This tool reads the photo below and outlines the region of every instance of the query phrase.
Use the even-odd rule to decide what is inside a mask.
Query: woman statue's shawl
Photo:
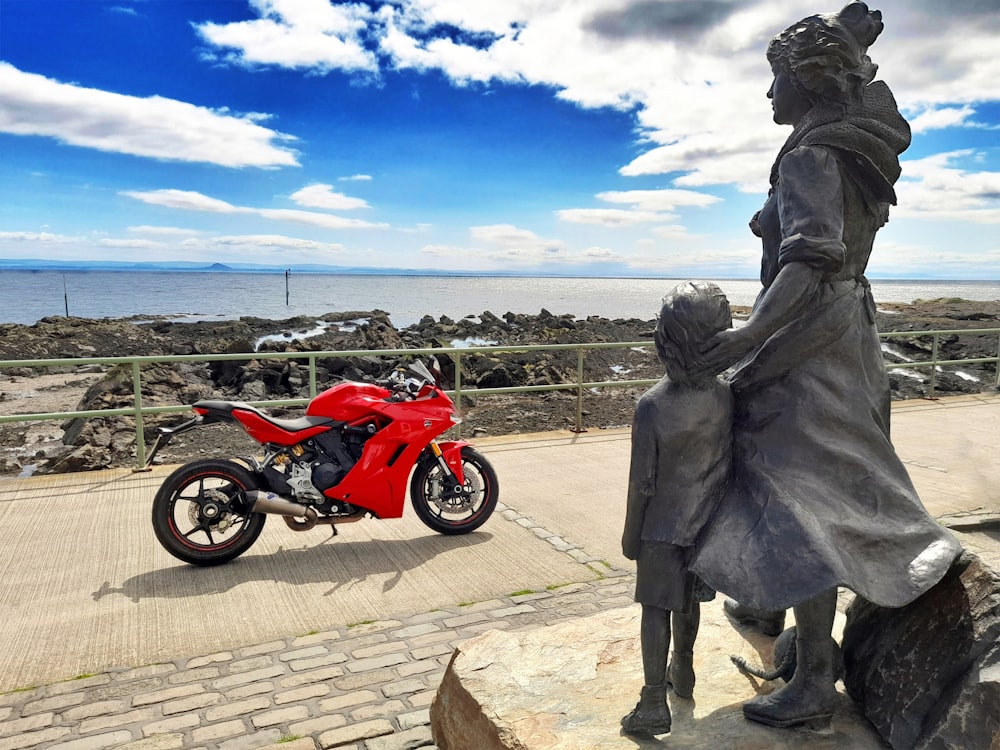
[[[772,189],[777,182],[779,165],[783,157],[794,148],[805,145],[819,145],[837,149],[842,155],[844,164],[865,193],[867,200],[896,205],[896,196],[893,186],[901,174],[899,155],[909,146],[911,135],[909,125],[900,114],[892,93],[884,82],[878,81],[863,88],[860,102],[849,108],[845,114],[821,108],[810,110],[797,125],[780,151],[771,169],[770,182]]]
[[[893,185],[900,173],[898,155],[909,143],[910,132],[885,84],[868,85],[860,102],[845,113],[811,111],[797,126],[782,149],[772,171],[772,195],[760,214],[766,254],[783,262],[802,261],[824,270],[824,277],[808,307],[744,358],[729,380],[735,397],[732,481],[695,549],[691,567],[708,585],[751,606],[776,610],[799,604],[834,586],[845,586],[878,605],[896,607],[907,604],[939,581],[961,549],[956,540],[926,513],[890,441],[888,381],[875,328],[870,290],[862,274],[874,236],[895,197]],[[802,146],[829,150],[839,168],[821,173],[796,173],[806,189],[812,180],[842,180],[844,207],[818,206],[814,210],[835,210],[844,236],[803,240],[776,236],[776,200],[789,185],[778,185],[779,164],[785,156]]]

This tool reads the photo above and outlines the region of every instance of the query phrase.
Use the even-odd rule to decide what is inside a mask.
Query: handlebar
[[[434,387],[437,385],[437,376],[420,361],[409,364],[409,370],[416,373],[417,377],[406,377],[402,368],[393,371],[388,378],[376,380],[377,385],[393,392],[389,399],[394,401],[415,399],[426,385]],[[432,357],[431,362],[434,369],[439,374],[437,359]]]
[[[389,397],[389,400],[413,400],[419,393],[427,381],[421,379],[413,378],[389,377],[391,378],[376,380],[376,384],[391,391],[393,395]]]

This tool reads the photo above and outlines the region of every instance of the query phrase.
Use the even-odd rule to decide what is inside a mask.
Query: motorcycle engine
[[[360,458],[364,443],[370,435],[353,433],[345,435],[339,432],[330,431],[292,447],[278,455],[266,465],[265,471],[273,487],[280,490],[283,484],[289,493],[301,502],[315,505],[320,510],[336,512],[329,498],[323,495],[324,491],[337,485]]]

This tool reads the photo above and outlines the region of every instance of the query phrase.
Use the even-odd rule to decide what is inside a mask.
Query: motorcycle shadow
[[[369,578],[389,575],[380,588],[383,593],[390,591],[399,583],[405,573],[432,562],[439,555],[477,546],[494,539],[491,533],[478,531],[466,535],[450,536],[435,534],[409,539],[375,539],[356,541],[339,541],[335,544],[322,543],[308,547],[288,549],[280,546],[276,551],[253,554],[252,550],[231,562],[218,566],[200,567],[179,563],[129,577],[118,588],[106,581],[90,595],[96,601],[113,594],[119,594],[136,603],[143,599],[185,598],[221,594],[243,584],[258,582],[280,583],[298,586],[320,583],[333,584],[321,595],[330,596],[342,588],[365,584]]]

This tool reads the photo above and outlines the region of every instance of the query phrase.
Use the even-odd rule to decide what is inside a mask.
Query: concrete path
[[[0,727],[0,748],[251,748],[286,740],[284,749],[342,747],[369,750],[425,747],[431,743],[426,711],[454,645],[485,629],[537,626],[631,603],[633,565],[620,556],[619,541],[630,446],[627,429],[582,434],[551,433],[476,441],[500,475],[502,508],[478,533],[463,538],[433,535],[410,513],[400,521],[367,521],[343,527],[335,540],[319,528],[298,535],[273,518],[251,552],[229,565],[204,570],[181,564],[157,546],[148,520],[151,497],[167,469],[144,474],[116,471],[0,482]],[[906,403],[894,405],[893,438],[929,510],[936,516],[1000,508],[998,484],[985,478],[1000,475],[1000,394]],[[962,535],[964,544],[1000,563],[999,545],[985,535]]]

